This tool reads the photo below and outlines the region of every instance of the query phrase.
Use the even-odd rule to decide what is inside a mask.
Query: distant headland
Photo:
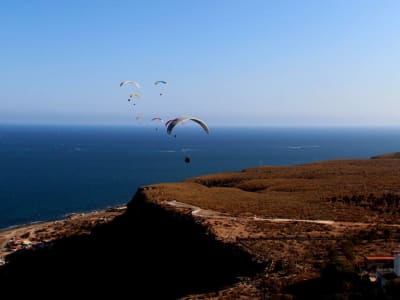
[[[400,152],[391,152],[393,153],[389,153],[373,156],[370,158],[374,159],[399,159],[400,157]]]

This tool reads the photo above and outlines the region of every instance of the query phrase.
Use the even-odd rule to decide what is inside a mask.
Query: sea
[[[0,229],[36,222],[60,219],[71,213],[93,211],[126,204],[131,200],[139,187],[155,183],[178,182],[191,177],[221,172],[240,171],[246,168],[269,165],[292,165],[338,158],[367,158],[379,154],[400,151],[400,128],[279,128],[257,127],[210,127],[210,134],[206,134],[199,126],[180,126],[169,136],[163,126],[134,127],[130,126],[100,126],[0,125]]]

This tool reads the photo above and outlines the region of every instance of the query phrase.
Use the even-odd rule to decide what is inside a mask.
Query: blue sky
[[[400,126],[400,94],[400,1],[339,0],[313,1],[258,0],[240,1],[236,0],[104,1],[27,1],[2,1],[0,13],[0,123],[128,124],[142,125],[156,115],[168,119],[183,115],[191,115],[207,121],[209,125],[264,126]],[[134,80],[142,84],[139,91],[132,86],[118,87],[121,80]],[[143,96],[134,106],[126,100],[133,91]],[[165,80],[169,84],[164,87],[154,86],[155,80]],[[136,115],[142,115],[146,118],[138,123]],[[162,87],[163,96],[158,95]]]

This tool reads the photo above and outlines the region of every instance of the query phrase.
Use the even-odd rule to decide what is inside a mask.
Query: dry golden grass
[[[388,207],[378,210],[367,205],[361,206],[353,202],[331,201],[333,196],[340,200],[344,197],[375,195],[379,197],[386,194],[400,195],[400,167],[399,152],[370,159],[350,159],[326,161],[315,163],[284,167],[268,166],[246,169],[241,172],[213,174],[188,179],[182,182],[154,184],[141,189],[133,201],[142,200],[153,202],[170,210],[178,210],[189,215],[199,206],[202,215],[193,218],[207,226],[219,239],[239,245],[267,263],[268,267],[260,278],[244,281],[213,294],[191,295],[184,299],[242,299],[260,298],[263,290],[259,285],[266,284],[269,295],[280,295],[285,286],[308,279],[317,278],[326,263],[338,258],[353,266],[362,264],[364,255],[391,255],[398,243],[400,230],[400,208]],[[51,238],[61,235],[76,234],[90,229],[99,216],[95,218],[73,218],[44,228],[37,226],[30,236],[42,239]],[[303,220],[331,220],[336,222],[324,224],[300,221]],[[172,206],[172,200],[190,205]],[[271,218],[293,219],[288,221],[265,220]],[[20,236],[27,231],[19,231]]]
[[[400,195],[400,160],[391,155],[385,155],[375,159],[343,159],[285,167],[269,166],[251,168],[235,173],[212,174],[188,179],[184,182],[156,184],[143,189],[146,199],[160,203],[167,203],[172,200],[185,203],[220,214],[235,217],[231,219],[221,219],[203,218],[203,222],[218,236],[227,241],[234,241],[271,266],[266,272],[271,293],[279,293],[282,287],[304,280],[318,277],[323,267],[334,259],[338,259],[351,266],[362,265],[365,255],[391,255],[398,245],[400,208],[395,207],[375,210],[367,205],[360,206],[342,201],[331,201],[332,197],[339,199],[345,197],[374,195],[378,197],[387,194]],[[331,224],[319,224],[299,221],[275,222],[254,219],[255,216],[259,218],[279,218],[305,220],[331,220],[336,222]],[[190,212],[194,209],[186,208],[186,212]],[[167,209],[176,209],[167,205]]]
[[[223,212],[238,216],[244,213],[256,215],[262,217],[271,217],[309,219],[323,219],[341,221],[349,221],[370,222],[375,219],[381,222],[392,222],[396,220],[397,214],[382,214],[361,207],[344,205],[339,203],[332,203],[326,200],[332,197],[340,198],[345,196],[374,194],[379,195],[386,193],[400,194],[400,159],[374,159],[352,160],[348,159],[322,162],[286,167],[263,167],[247,169],[241,172],[207,175],[189,179],[182,183],[163,184],[153,185],[157,188],[151,191],[158,194],[149,199],[169,200],[163,198],[168,198],[198,206]]]

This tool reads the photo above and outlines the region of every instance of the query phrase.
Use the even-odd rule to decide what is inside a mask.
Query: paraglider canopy
[[[168,120],[165,124],[165,126],[167,126],[175,119],[172,119]]]
[[[128,84],[134,85],[135,87],[139,89],[140,87],[139,83],[136,82],[131,80],[125,80],[120,83],[120,87],[121,87]]]
[[[141,95],[137,93],[133,93],[128,97],[132,98],[133,97],[139,99],[141,98]]]
[[[167,82],[165,81],[159,80],[161,81],[155,81],[155,83],[153,84],[157,85],[162,84],[167,85]],[[161,96],[164,94],[161,92],[158,94]]]
[[[185,116],[183,117],[176,118],[167,122],[168,126],[167,127],[167,133],[171,135],[172,131],[175,127],[177,125],[189,120],[193,121],[201,126],[208,135],[209,133],[209,129],[206,123],[203,121],[199,119],[194,117]]]
[[[156,117],[152,118],[153,123],[154,121],[163,122],[163,119],[159,117]],[[158,131],[158,127],[156,127],[156,131]]]

